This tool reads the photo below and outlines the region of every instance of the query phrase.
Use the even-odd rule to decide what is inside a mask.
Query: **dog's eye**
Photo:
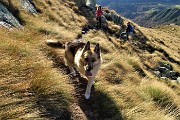
[[[88,61],[90,59],[86,58],[85,57],[85,61]]]

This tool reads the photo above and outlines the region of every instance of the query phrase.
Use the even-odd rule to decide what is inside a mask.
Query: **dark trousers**
[[[97,26],[96,27],[97,29],[101,29],[101,17],[97,17],[96,19],[97,21]]]
[[[126,33],[126,39],[129,40],[129,34],[131,33],[127,32]]]
[[[123,32],[120,34],[120,38],[125,39],[125,35],[126,36],[126,40],[129,40],[129,34],[131,33],[127,32]]]

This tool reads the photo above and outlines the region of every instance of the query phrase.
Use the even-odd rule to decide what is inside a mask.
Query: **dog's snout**
[[[93,68],[93,63],[91,62],[89,63],[88,64],[86,68],[87,71],[91,71]]]
[[[89,66],[88,65],[86,70],[88,71],[91,71],[92,68]]]

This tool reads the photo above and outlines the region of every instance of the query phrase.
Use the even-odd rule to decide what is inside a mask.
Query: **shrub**
[[[164,107],[171,103],[172,103],[172,99],[169,94],[165,91],[164,91],[159,88],[151,86],[148,86],[144,88],[141,90],[141,95],[145,100],[149,101],[153,101],[157,104],[161,106],[159,107]]]

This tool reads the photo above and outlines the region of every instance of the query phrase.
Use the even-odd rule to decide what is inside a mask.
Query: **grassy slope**
[[[44,45],[44,40],[49,39],[56,39],[64,41],[72,41],[81,31],[81,27],[88,23],[88,20],[79,14],[77,14],[78,9],[73,2],[52,0],[42,1],[35,0],[36,6],[43,12],[37,16],[30,15],[25,11],[21,11],[21,16],[26,22],[24,29],[10,31],[0,28],[0,37],[1,41],[0,46],[0,50],[2,54],[0,58],[0,85],[2,86],[0,90],[1,95],[0,99],[0,116],[5,119],[34,118],[38,118],[49,119],[49,117],[59,117],[68,119],[72,111],[69,110],[70,106],[76,98],[73,94],[75,94],[74,88],[69,82],[69,78],[62,69],[57,67],[56,63],[52,62],[51,57],[53,56],[57,56],[57,50],[51,49]],[[179,110],[180,105],[179,101],[179,84],[168,82],[164,82],[152,74],[146,66],[152,67],[160,61],[167,61],[163,54],[157,51],[151,54],[149,52],[140,49],[133,44],[128,42],[122,45],[118,42],[118,39],[101,30],[100,31],[92,30],[83,37],[83,38],[92,42],[93,44],[100,43],[102,50],[103,64],[99,73],[96,79],[95,89],[89,102],[91,107],[93,108],[92,115],[97,119],[110,119],[159,120],[174,120],[179,114]],[[169,26],[167,28],[149,29],[141,28],[137,26],[143,33],[149,39],[148,44],[153,44],[167,51],[168,54],[172,53],[177,53],[169,55],[178,61],[180,57],[178,54],[179,27],[174,29],[178,31],[173,33],[168,32]],[[180,69],[179,65],[169,62],[178,72]],[[118,28],[117,26],[110,22],[108,22],[110,28]],[[165,45],[159,44],[162,39]],[[147,76],[143,78],[142,72]],[[177,42],[171,42],[172,39]]]

